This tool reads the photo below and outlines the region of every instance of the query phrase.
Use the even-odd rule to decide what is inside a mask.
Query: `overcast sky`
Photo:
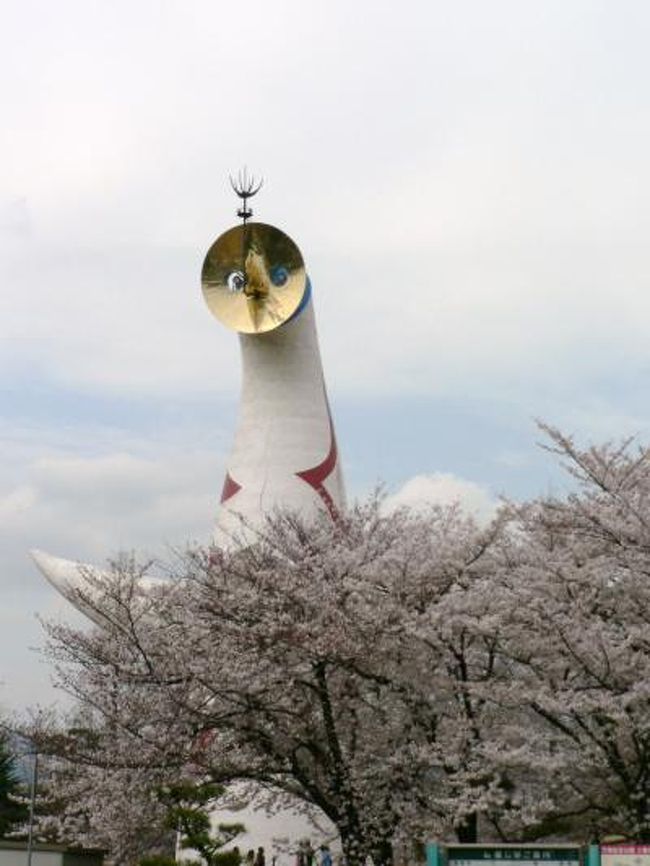
[[[582,0],[322,0],[208,0],[0,1],[0,102],[3,120],[0,142],[0,437],[0,708],[53,700],[47,667],[30,648],[43,642],[35,614],[67,616],[69,611],[26,558],[29,547],[100,563],[119,549],[156,550],[209,536],[236,415],[239,374],[238,342],[206,310],[198,287],[202,258],[215,237],[237,220],[226,176],[245,163],[267,179],[255,205],[256,217],[285,229],[300,245],[313,283],[321,344],[349,490],[355,497],[382,479],[400,500],[459,496],[483,514],[500,494],[521,497],[563,488],[562,476],[538,446],[534,418],[539,416],[588,442],[634,434],[647,441],[649,431],[650,224],[650,7],[645,2]]]

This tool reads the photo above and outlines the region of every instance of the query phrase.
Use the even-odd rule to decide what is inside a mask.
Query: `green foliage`
[[[210,818],[211,805],[223,792],[223,787],[208,783],[198,785],[190,782],[186,782],[164,787],[157,794],[168,809],[166,823],[169,828],[179,831],[182,839],[181,847],[194,850],[200,855],[205,866],[240,866],[241,858],[237,851],[222,851],[223,847],[228,844],[237,836],[245,831],[245,826],[239,823],[219,824],[215,833],[212,828]],[[139,866],[170,866],[174,863],[173,859],[158,856],[141,859]]]
[[[15,764],[6,735],[0,733],[0,837],[4,837],[27,819],[27,807],[16,799],[24,792],[17,776]]]

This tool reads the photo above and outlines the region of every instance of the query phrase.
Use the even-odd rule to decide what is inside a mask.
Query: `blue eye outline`
[[[280,264],[272,268],[270,275],[271,280],[274,286],[281,287],[287,283],[290,275],[288,269]]]
[[[292,315],[287,321],[287,323],[292,321],[299,317],[311,300],[312,290],[311,282],[308,276],[306,278],[306,287],[301,301],[298,307]]]

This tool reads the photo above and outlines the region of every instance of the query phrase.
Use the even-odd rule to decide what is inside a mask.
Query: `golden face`
[[[232,228],[219,237],[208,250],[202,269],[202,288],[207,305],[215,316],[228,327],[239,332],[251,334],[271,331],[291,318],[301,303],[306,287],[306,274],[303,260],[297,245],[286,235],[275,227],[260,223],[250,223]]]

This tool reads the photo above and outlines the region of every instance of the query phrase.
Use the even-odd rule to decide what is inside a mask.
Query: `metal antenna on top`
[[[260,189],[263,184],[263,178],[260,178],[258,182],[253,175],[249,176],[246,166],[238,172],[236,180],[231,174],[229,178],[231,186],[233,190],[242,201],[242,207],[238,209],[237,214],[243,221],[245,226],[248,220],[254,214],[248,203],[248,199],[252,198]]]

